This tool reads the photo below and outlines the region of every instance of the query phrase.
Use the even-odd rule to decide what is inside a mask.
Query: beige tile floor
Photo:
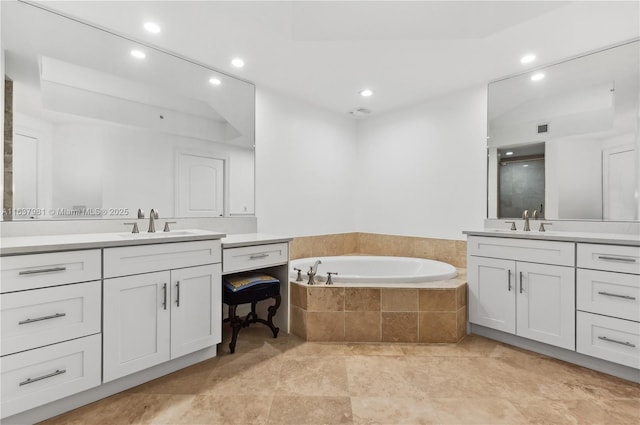
[[[255,326],[241,331],[235,355],[228,354],[227,341],[219,347],[221,354],[217,357],[44,422],[48,425],[116,424],[470,424],[640,424],[640,385],[475,336],[469,336],[456,345],[312,343],[284,334],[273,340],[267,327]]]

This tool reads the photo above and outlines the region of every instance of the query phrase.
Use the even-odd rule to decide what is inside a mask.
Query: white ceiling
[[[344,114],[357,107],[365,107],[377,113],[417,103],[438,95],[476,85],[602,47],[640,36],[639,1],[582,1],[578,2],[540,1],[164,1],[45,1],[45,6],[124,35],[156,45],[250,81]],[[161,34],[151,35],[141,27],[146,20],[156,21],[162,28]],[[534,52],[539,56],[535,63],[525,66],[518,59],[527,52]],[[231,67],[230,60],[236,56],[242,57],[247,65],[241,70]],[[375,91],[371,98],[362,98],[357,92],[366,87]]]

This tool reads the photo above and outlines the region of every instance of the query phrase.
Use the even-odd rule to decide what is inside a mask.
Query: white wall
[[[419,105],[368,118],[360,123],[358,136],[357,187],[357,230],[363,232],[464,240],[463,230],[482,228],[486,212],[486,104],[486,85],[446,95]]]
[[[264,88],[258,88],[256,95],[256,212],[259,232],[295,236],[350,232],[355,231],[355,198],[356,128],[356,122],[346,114],[342,116],[305,102],[285,96]]]

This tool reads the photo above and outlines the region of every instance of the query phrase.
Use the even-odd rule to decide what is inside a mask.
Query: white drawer
[[[288,263],[288,243],[281,243],[261,245],[233,248],[227,248],[223,250],[223,274],[249,270]]]
[[[603,245],[579,243],[577,246],[577,266],[583,268],[611,271],[627,273],[640,274],[640,247],[611,245]]]
[[[1,342],[0,355],[5,355],[14,353],[93,334],[100,332],[101,320],[101,280],[83,283],[11,293],[0,295]]]
[[[63,284],[97,280],[101,278],[101,259],[100,250],[84,250],[82,251],[74,251],[1,257],[0,262],[1,273],[0,288],[1,293],[26,290]]]
[[[640,369],[640,323],[578,311],[577,316],[577,352],[613,362]]]
[[[2,400],[1,405],[1,414],[3,418],[100,385],[101,381],[101,336],[99,334],[7,356],[0,358]]]
[[[602,314],[629,320],[640,321],[640,277],[636,275],[583,269],[577,269],[577,309],[584,311]]]
[[[207,240],[203,241],[169,243],[104,249],[104,277],[107,278],[188,267],[217,263],[221,262],[221,240]]]
[[[467,250],[469,255],[497,258],[529,262],[558,265],[575,266],[574,243],[570,242],[546,241],[491,237],[468,236]]]

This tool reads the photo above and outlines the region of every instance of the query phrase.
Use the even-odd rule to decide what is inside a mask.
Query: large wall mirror
[[[255,89],[254,85],[177,56],[35,6],[19,2],[2,2],[2,50],[4,57],[5,91],[5,109],[11,111],[4,120],[12,130],[12,145],[5,149],[13,175],[5,185],[5,208],[9,200],[14,213],[11,219],[115,218],[134,217],[139,209],[157,209],[163,217],[210,217],[254,214],[254,155]]]
[[[610,221],[635,221],[639,220],[640,154],[639,122],[640,74],[640,41],[634,41],[523,74],[491,83],[488,88],[488,218],[520,218],[524,210],[537,211],[545,219],[599,220]]]

